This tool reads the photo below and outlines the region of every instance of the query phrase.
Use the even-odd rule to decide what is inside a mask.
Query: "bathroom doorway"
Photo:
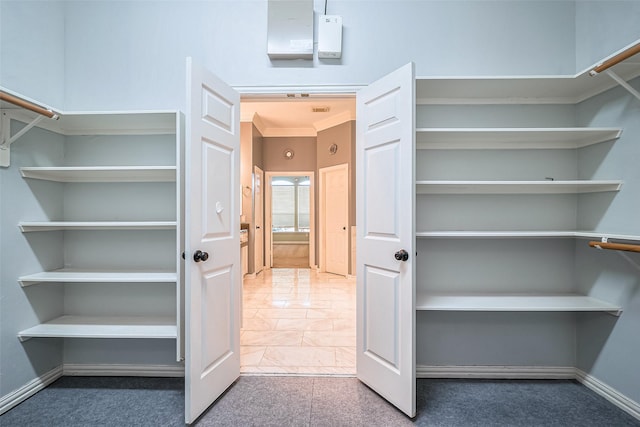
[[[248,274],[243,281],[243,319],[241,337],[241,372],[247,374],[292,374],[355,375],[356,313],[356,283],[354,277],[323,272],[318,270],[318,170],[333,163],[355,162],[349,144],[355,144],[355,97],[340,96],[334,100],[326,98],[256,99],[251,109],[241,112],[250,122],[246,127],[250,133],[246,139],[252,156],[247,161],[248,167],[261,162],[264,170],[264,243],[265,267],[260,274]],[[293,123],[294,118],[306,115],[309,121]],[[342,109],[348,103],[351,109]],[[319,114],[310,110],[323,110]]]
[[[308,175],[289,176],[285,175],[276,175],[267,183],[271,185],[270,209],[271,213],[271,268],[307,268],[311,267],[310,258],[310,216],[311,210],[310,185],[311,181]]]

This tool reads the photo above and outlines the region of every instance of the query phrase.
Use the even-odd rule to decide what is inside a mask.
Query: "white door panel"
[[[322,226],[322,235],[321,240],[323,247],[324,271],[345,276],[348,274],[348,261],[349,257],[348,246],[348,223],[349,193],[348,164],[344,164],[320,169],[321,202],[320,206]]]
[[[414,109],[415,97],[413,64],[409,64],[357,92],[357,147],[356,151],[357,211],[357,349],[357,377],[412,418],[415,414],[415,245],[414,222],[415,174],[414,170],[415,130]],[[405,251],[407,259],[403,260],[401,251]]]
[[[265,232],[264,227],[264,174],[263,170],[256,166],[254,166],[254,220],[255,224],[254,251],[254,266],[255,274],[260,273],[263,269],[265,264],[264,249]]]
[[[239,192],[239,95],[223,82],[205,70],[191,63],[189,58],[187,74],[188,81],[185,196],[185,387],[185,422],[192,423],[205,410],[239,377],[240,367],[239,343],[240,333],[241,274],[239,232],[240,205]]]

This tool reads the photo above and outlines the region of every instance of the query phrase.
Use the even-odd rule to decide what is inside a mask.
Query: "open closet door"
[[[357,211],[357,374],[358,378],[409,416],[415,416],[416,405],[415,354],[415,238],[414,230],[415,182],[414,164],[415,138],[415,91],[414,66],[410,63],[357,92],[357,147],[356,151]]]
[[[239,231],[240,210],[239,167],[240,146],[239,133],[239,94],[209,72],[192,63],[189,57],[187,61],[187,94],[185,200],[186,205],[185,224],[185,273],[186,277],[185,290],[185,422],[192,423],[240,376],[240,331],[241,273]]]

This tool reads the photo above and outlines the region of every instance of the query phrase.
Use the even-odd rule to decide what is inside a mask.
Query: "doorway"
[[[340,113],[329,100],[294,99],[296,101],[260,97],[261,108],[241,114],[250,119],[251,138],[247,138],[247,145],[252,147],[255,162],[262,162],[264,173],[263,187],[264,205],[264,269],[260,274],[246,276],[243,282],[243,323],[241,339],[241,372],[256,374],[300,374],[355,375],[356,313],[356,279],[346,274],[336,275],[319,270],[318,234],[319,204],[318,184],[319,170],[352,152],[348,144],[355,143],[355,138],[346,138],[341,141],[337,155],[328,149],[331,144],[308,151],[283,140],[292,141],[297,137],[313,138],[317,145],[326,129],[342,125],[355,130],[355,97],[337,97],[339,104],[352,103],[352,113],[328,120],[327,114]],[[325,127],[309,129],[300,124],[288,129],[276,128],[277,115],[290,120],[299,112],[309,110],[317,102],[330,112],[313,119],[323,121]],[[306,152],[315,157],[303,163],[310,168],[294,168]],[[282,146],[269,154],[270,142],[277,139]],[[283,157],[283,148],[293,148],[294,159]],[[294,109],[287,112],[284,102]],[[280,161],[284,168],[278,168],[276,161]],[[283,251],[289,255],[281,256]]]
[[[295,171],[293,172],[267,172],[265,179],[267,184],[265,188],[265,225],[267,232],[265,236],[265,256],[269,268],[315,268],[316,251],[315,202],[315,173],[311,171]],[[295,259],[289,259],[292,252],[296,250],[305,254],[296,256]]]
[[[296,176],[276,175],[266,185],[270,185],[271,249],[271,268],[307,268],[311,267],[310,258],[310,214],[311,210],[310,187],[310,177],[306,175]]]

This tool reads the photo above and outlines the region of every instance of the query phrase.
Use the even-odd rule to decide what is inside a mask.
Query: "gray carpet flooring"
[[[247,376],[241,378],[193,424],[200,426],[466,426],[640,426],[640,422],[575,381],[448,380],[420,379],[417,383],[417,416],[412,421],[354,378],[310,377],[269,377]],[[64,377],[0,417],[0,426],[65,426],[184,426],[184,380],[169,378]]]

